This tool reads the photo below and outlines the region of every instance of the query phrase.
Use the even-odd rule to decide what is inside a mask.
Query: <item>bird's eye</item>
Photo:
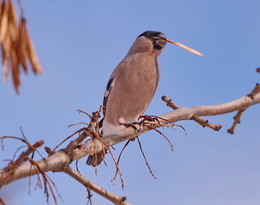
[[[148,38],[152,37],[151,36],[151,33],[147,33],[146,36]]]

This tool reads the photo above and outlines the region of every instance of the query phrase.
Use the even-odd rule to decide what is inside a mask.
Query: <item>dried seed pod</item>
[[[0,29],[0,40],[2,43],[4,38],[7,34],[8,20],[8,16],[9,6],[10,4],[5,3],[7,2],[2,2],[1,7]]]
[[[21,20],[20,29],[22,41],[25,43],[26,54],[27,53],[29,60],[31,64],[32,68],[34,72],[34,73],[38,74],[42,74],[43,73],[40,65],[39,62],[38,58],[36,54],[32,43],[30,38],[26,27],[26,23],[25,19],[23,19]]]
[[[12,50],[11,53],[11,57],[12,71],[13,81],[16,92],[19,93],[20,80],[19,77],[19,69],[18,65],[19,67],[18,63],[19,64],[17,56],[15,50]]]
[[[0,43],[2,56],[2,62],[4,70],[4,80],[8,79],[9,69],[11,69],[12,76],[14,85],[16,92],[19,92],[20,81],[19,77],[20,71],[20,65],[25,73],[29,72],[28,71],[28,63],[29,61],[32,68],[32,71],[36,74],[41,74],[42,70],[37,56],[34,49],[33,44],[30,38],[28,31],[26,27],[26,21],[22,12],[22,16],[19,24],[17,15],[13,4],[11,0],[7,0],[3,1],[0,1]]]

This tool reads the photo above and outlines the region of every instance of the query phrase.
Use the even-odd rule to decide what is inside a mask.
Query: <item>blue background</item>
[[[167,95],[178,105],[184,107],[219,104],[234,100],[248,94],[259,80],[259,75],[255,70],[260,64],[260,1],[227,0],[211,1],[202,0],[120,1],[111,0],[107,1],[49,1],[30,1],[24,0],[23,4],[28,22],[28,27],[44,71],[44,76],[35,76],[31,73],[27,76],[21,75],[22,85],[20,94],[16,96],[10,78],[7,83],[0,83],[0,136],[6,135],[21,136],[19,128],[21,126],[26,136],[32,143],[44,138],[45,145],[53,148],[66,137],[82,126],[67,128],[69,124],[89,120],[85,115],[76,113],[75,110],[80,109],[90,113],[98,109],[102,101],[106,83],[112,71],[125,55],[132,43],[139,34],[147,30],[157,30],[163,32],[168,38],[185,44],[205,54],[205,57],[199,57],[168,43],[159,59],[161,78],[157,92],[146,114],[160,115],[171,110],[159,99],[163,95]],[[171,152],[169,145],[158,133],[150,132],[140,137],[143,147],[157,180],[153,179],[148,170],[140,152],[136,141],[131,143],[124,153],[120,164],[125,183],[125,190],[121,189],[120,179],[110,183],[115,171],[115,167],[109,155],[105,158],[109,166],[99,166],[97,176],[93,168],[85,165],[85,159],[79,160],[79,168],[82,174],[99,185],[116,194],[126,196],[131,204],[224,205],[253,205],[260,204],[260,143],[259,124],[260,106],[256,105],[245,112],[242,118],[242,123],[238,126],[234,135],[230,135],[225,131],[232,125],[234,113],[223,116],[207,117],[210,122],[223,124],[223,128],[218,132],[203,128],[191,121],[177,122],[187,130],[187,137],[181,128],[161,130],[169,137],[174,145],[175,151]],[[31,195],[28,195],[28,179],[22,179],[3,188],[0,193],[7,204],[46,204],[43,192],[39,187],[35,191],[36,177],[32,177]],[[59,200],[60,204],[87,204],[87,193],[84,187],[63,173],[48,173],[57,185],[59,192],[63,198],[63,203]],[[8,140],[4,143],[4,151],[0,152],[1,159],[11,159],[15,150],[21,145],[18,141]],[[112,204],[94,193],[93,204]],[[115,146],[117,155],[123,145]],[[7,162],[1,162],[1,167],[5,166]],[[43,147],[40,152],[45,155]]]

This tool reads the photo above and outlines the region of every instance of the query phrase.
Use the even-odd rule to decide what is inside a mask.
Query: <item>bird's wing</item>
[[[109,94],[110,94],[112,89],[114,85],[114,81],[115,83],[113,76],[114,75],[112,75],[109,80],[107,84],[106,89],[103,100],[103,106],[104,112],[103,113],[105,118],[106,109],[106,105],[108,100]]]

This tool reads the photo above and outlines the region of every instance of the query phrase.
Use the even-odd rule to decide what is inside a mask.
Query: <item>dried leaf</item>
[[[42,70],[40,65],[27,29],[26,26],[26,22],[23,13],[19,25],[17,16],[12,0],[0,0],[0,42],[2,57],[2,62],[4,70],[4,77],[5,81],[8,77],[9,71],[10,68],[12,72],[13,83],[17,94],[19,91],[20,81],[19,76],[21,67],[26,74],[28,71],[28,61],[30,62],[33,72],[37,74],[41,74]]]
[[[20,45],[20,47],[16,49],[16,53],[19,60],[19,64],[21,64],[23,69],[26,74],[28,73],[27,65],[26,60],[25,52],[23,51],[25,51],[24,46]]]
[[[19,48],[17,48],[16,53],[17,51],[17,55],[19,59],[20,63],[21,64],[24,71],[26,74],[28,71],[27,67],[26,52],[26,48],[25,44],[23,40],[21,28],[21,26],[19,26]]]
[[[18,22],[15,10],[13,5],[11,1],[6,2],[9,4],[9,13],[8,30],[8,34],[9,34],[11,39],[13,43],[17,43],[15,42],[18,41],[19,33]]]
[[[0,26],[0,40],[2,43],[4,38],[7,34],[8,26],[8,19],[9,13],[8,15],[9,8],[9,4],[5,3],[7,2],[2,2],[1,7],[1,9],[2,13],[1,11]]]
[[[20,45],[19,38],[19,33],[18,22],[15,10],[13,5],[11,1],[10,0],[6,2],[9,4],[9,14],[8,29],[8,33],[10,40],[11,43],[10,48],[11,56],[12,74],[14,86],[17,93],[19,92],[20,81],[19,76],[19,69],[20,59],[19,59],[16,51],[19,49],[19,43]]]
[[[3,44],[2,45],[2,60],[4,67],[4,80],[7,80],[8,76],[9,58],[10,59],[11,43],[9,38],[6,38]]]
[[[11,58],[11,40],[9,35],[5,35],[2,43],[2,60],[4,67],[4,80],[7,80],[8,76],[9,59]]]
[[[22,19],[20,26],[20,30],[22,38],[22,40],[25,44],[27,54],[33,70],[35,74],[41,74],[43,73],[36,54],[32,43],[30,38],[26,27],[26,23],[25,19]]]
[[[18,60],[15,50],[12,50],[11,53],[11,59],[12,69],[13,81],[16,92],[19,93],[19,88],[20,84],[19,73]]]
[[[2,1],[3,0],[1,0],[0,5],[0,16],[1,18],[2,11],[2,9],[4,5]],[[1,23],[1,19],[0,20],[0,25]]]

